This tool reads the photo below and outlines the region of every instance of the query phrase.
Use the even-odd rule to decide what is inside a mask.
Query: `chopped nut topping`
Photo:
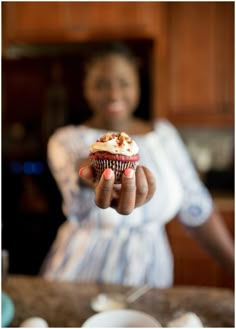
[[[115,133],[107,132],[106,134],[97,140],[97,142],[106,142],[113,139],[117,139],[117,143],[118,145],[122,145],[125,141],[128,143],[132,143],[132,139],[124,132],[119,133]]]

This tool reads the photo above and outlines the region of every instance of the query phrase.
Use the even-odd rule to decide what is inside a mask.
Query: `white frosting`
[[[101,151],[105,151],[114,154],[119,154],[127,156],[132,156],[138,154],[139,150],[139,149],[135,141],[131,140],[129,136],[124,133],[120,133],[122,134],[112,134],[112,139],[110,139],[106,141],[98,141],[91,145],[90,148],[90,152],[93,153]],[[122,140],[121,141],[120,136],[123,136]]]

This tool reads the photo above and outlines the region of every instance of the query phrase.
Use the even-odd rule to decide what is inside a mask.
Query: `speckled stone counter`
[[[85,320],[96,313],[90,307],[91,298],[102,292],[119,292],[123,293],[129,290],[130,287],[111,285],[87,284],[64,282],[49,282],[39,277],[19,276],[9,276],[1,289],[12,299],[15,306],[15,315],[10,327],[18,327],[22,321],[29,317],[38,316],[44,318],[48,323],[50,327],[81,327]],[[128,307],[145,312],[155,317],[165,327],[167,322],[189,311],[196,313],[202,321],[205,327],[234,327],[234,295],[232,290],[202,287],[185,287],[180,286],[167,289],[152,289],[135,302]]]

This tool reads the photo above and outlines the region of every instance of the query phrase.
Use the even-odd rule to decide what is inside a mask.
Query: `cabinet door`
[[[68,35],[72,35],[80,32],[85,34],[87,37],[103,35],[104,36],[109,36],[109,35],[126,37],[147,35],[153,34],[155,29],[158,28],[158,18],[157,16],[161,7],[159,3],[145,2],[68,2],[64,4],[66,13],[66,27]]]
[[[234,279],[225,271],[213,259],[187,232],[176,218],[167,224],[167,231],[174,257],[174,284],[179,285],[213,286],[217,287],[232,288],[234,287]],[[233,206],[234,202],[230,200],[230,204],[229,209],[220,210],[224,221],[231,235],[234,240],[234,211]],[[223,203],[229,203],[227,201]]]
[[[234,103],[234,4],[229,2],[174,2],[169,5],[169,72],[168,76],[169,80],[169,117],[176,123],[184,123],[195,124],[204,123],[208,124],[233,125]]]
[[[32,41],[46,40],[59,35],[62,31],[64,26],[64,7],[62,2],[5,2],[2,4],[3,14],[3,29],[4,37],[10,42],[23,42]]]
[[[161,21],[160,16],[163,5],[157,2],[69,2],[65,1],[61,2],[7,2],[3,3],[3,26],[4,38],[11,42],[36,42],[41,41],[45,42],[50,41],[70,41],[87,40],[99,37],[120,37],[125,38],[136,37],[153,36],[160,27]]]

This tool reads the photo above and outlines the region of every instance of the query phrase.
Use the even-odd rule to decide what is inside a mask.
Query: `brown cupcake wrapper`
[[[96,160],[92,158],[90,160],[95,173],[95,180],[99,180],[103,173],[106,168],[109,168],[113,170],[115,175],[115,184],[120,184],[122,175],[125,170],[125,169],[130,168],[135,170],[137,166],[138,163],[133,161],[127,161],[107,160],[99,160],[101,159]]]

